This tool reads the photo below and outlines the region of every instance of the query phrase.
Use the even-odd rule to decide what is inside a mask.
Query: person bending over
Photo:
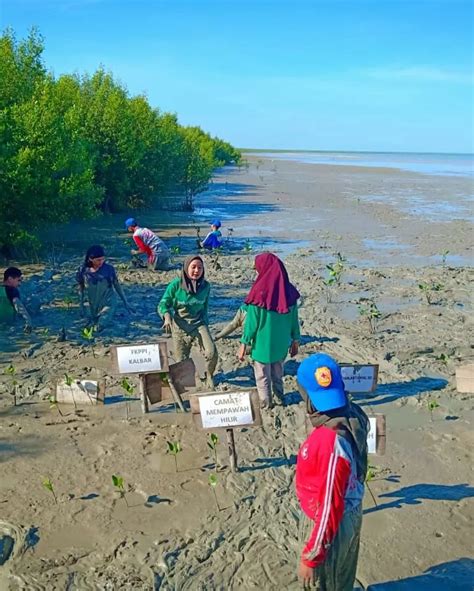
[[[148,267],[153,270],[170,270],[171,266],[170,261],[170,251],[164,242],[153,232],[147,228],[139,226],[135,218],[128,218],[125,222],[125,226],[129,232],[133,233],[133,240],[137,246],[136,250],[132,249],[130,254],[137,256],[146,254]]]

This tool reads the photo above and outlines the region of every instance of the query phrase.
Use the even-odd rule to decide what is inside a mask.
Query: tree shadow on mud
[[[375,584],[368,586],[367,591],[472,591],[473,587],[474,573],[474,560],[470,558],[460,558],[460,559],[436,565],[429,568],[421,575],[398,580]]]
[[[363,394],[353,396],[358,404],[368,404],[372,406],[393,402],[401,398],[419,395],[426,392],[444,389],[448,384],[448,380],[440,378],[421,377],[414,380],[403,382],[399,382],[379,385],[373,394],[367,395]]]
[[[387,498],[392,498],[395,500],[364,510],[364,515],[388,509],[399,509],[406,505],[417,505],[422,504],[424,500],[459,501],[466,498],[470,498],[474,497],[474,487],[467,484],[447,485],[423,483],[401,488],[400,490],[378,495],[378,499]]]
[[[47,445],[43,448],[41,444],[42,439],[31,435],[23,436],[15,434],[15,441],[9,441],[4,438],[0,438],[0,462],[2,462],[17,458],[21,456],[37,456],[48,449]]]

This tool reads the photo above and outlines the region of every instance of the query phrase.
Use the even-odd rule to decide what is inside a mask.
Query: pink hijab
[[[294,306],[300,295],[296,288],[290,283],[287,271],[282,261],[276,255],[266,252],[259,255],[255,258],[255,265],[258,275],[245,301],[246,304],[252,304],[270,311],[274,311],[281,314],[286,314],[292,306]]]

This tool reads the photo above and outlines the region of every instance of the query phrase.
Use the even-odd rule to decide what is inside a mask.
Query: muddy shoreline
[[[15,539],[13,555],[0,570],[0,587],[15,590],[135,589],[140,590],[296,589],[297,505],[293,488],[294,458],[307,429],[295,382],[296,361],[285,363],[285,404],[265,414],[262,429],[243,429],[235,434],[242,471],[231,474],[223,441],[217,452],[224,468],[218,474],[218,508],[208,484],[211,461],[204,434],[196,432],[188,415],[176,414],[170,406],[142,416],[138,399],[130,401],[131,417],[127,422],[120,378],[111,371],[110,344],[143,341],[162,336],[155,305],[175,272],[155,273],[127,268],[127,248],[116,218],[79,226],[60,259],[26,266],[25,295],[34,294],[44,302],[31,338],[16,331],[3,336],[0,384],[0,527]],[[374,591],[435,588],[465,591],[472,581],[469,540],[473,524],[472,450],[473,396],[456,392],[455,367],[474,358],[469,336],[472,332],[472,228],[466,219],[437,220],[404,211],[403,198],[388,203],[362,199],[363,191],[378,195],[381,183],[392,197],[430,182],[422,175],[392,171],[274,162],[251,156],[248,169],[219,171],[208,193],[199,197],[197,213],[191,220],[160,220],[160,212],[149,213],[150,225],[181,248],[177,262],[194,248],[195,226],[219,215],[233,231],[218,267],[206,256],[207,273],[213,287],[210,320],[214,334],[232,316],[253,281],[253,255],[268,247],[284,257],[291,278],[301,292],[302,347],[297,360],[320,349],[345,362],[380,364],[379,386],[373,395],[357,399],[367,410],[387,415],[387,454],[370,458],[378,476],[370,483],[378,505],[367,494],[358,578]],[[114,330],[97,340],[94,355],[80,336],[78,308],[63,301],[71,292],[82,246],[105,235],[112,262],[117,265],[129,302],[140,311],[136,316],[118,315]],[[64,418],[48,403],[51,385],[65,374],[106,380],[107,404],[77,413],[63,405]],[[219,342],[218,389],[253,386],[251,366],[237,362],[238,335]],[[344,256],[344,269],[338,286],[325,287],[326,267],[339,253]],[[12,406],[11,379],[2,372],[12,362],[19,385],[19,406]],[[165,448],[169,440],[182,442],[178,473]],[[381,314],[372,333],[366,314],[360,310],[373,300]],[[449,196],[465,190],[462,179],[438,179]],[[111,474],[124,477],[128,507],[114,489]],[[54,484],[58,504],[41,484],[47,476]],[[61,344],[55,337],[65,324],[68,340]],[[429,292],[431,304],[419,285],[443,287]],[[241,249],[248,239],[251,250]]]

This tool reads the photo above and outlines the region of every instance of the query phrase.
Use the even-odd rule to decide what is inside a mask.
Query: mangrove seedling
[[[440,406],[438,402],[435,400],[429,400],[428,403],[428,408],[430,412],[430,417],[432,422],[433,420],[433,410],[434,410]]]
[[[127,397],[126,404],[126,420],[129,421],[130,409],[128,397],[133,397],[135,389],[135,387],[125,376],[120,383],[121,386],[125,392],[125,396]]]
[[[50,478],[45,478],[42,483],[43,487],[47,490],[52,493],[55,503],[58,504],[57,498],[55,493],[53,484]]]
[[[13,397],[13,405],[16,406],[17,404],[17,397],[18,383],[14,376],[16,375],[16,369],[14,365],[10,364],[4,371],[5,374],[11,376],[11,394]]]
[[[175,463],[175,471],[178,472],[177,456],[182,450],[181,445],[179,441],[176,442],[168,441],[167,444],[168,447],[167,452],[173,455]]]
[[[425,296],[427,304],[430,305],[432,304],[432,296],[431,292],[438,292],[442,290],[443,286],[442,284],[434,283],[429,284],[427,283],[419,283],[418,286],[422,293]]]
[[[450,356],[444,353],[441,353],[439,356],[435,357],[435,360],[439,361],[445,365],[447,365],[450,358]]]
[[[91,327],[84,327],[82,330],[82,337],[89,342],[90,345],[92,350],[93,356],[95,359],[95,353],[93,345],[94,335],[94,326],[89,326]]]
[[[215,474],[210,474],[208,479],[208,483],[211,488],[213,492],[216,505],[218,509],[218,511],[222,511],[218,501],[215,488],[216,488],[218,481],[217,475]]]
[[[369,465],[367,471],[366,477],[365,479],[365,483],[374,503],[375,506],[378,507],[378,505],[369,483],[374,479],[377,473],[377,468],[378,467]]]
[[[72,304],[73,306],[74,301],[72,297],[71,296],[67,296],[63,298],[63,302],[66,306],[68,311],[70,311]]]
[[[55,398],[52,396],[50,396],[49,399],[50,405],[50,409],[56,409],[58,412],[61,418],[61,421],[64,422],[64,416],[65,416],[61,410],[59,405]]]
[[[368,320],[371,333],[375,333],[377,320],[381,317],[381,313],[374,301],[370,300],[363,300],[367,305],[363,305],[361,300],[358,307],[359,312],[360,316],[365,316]]]
[[[75,381],[74,378],[73,378],[66,373],[65,375],[64,373],[64,380],[65,384],[69,387],[73,401],[74,406],[76,411],[77,410],[77,406],[74,395],[74,391],[72,387]]]
[[[210,255],[211,263],[212,268],[217,271],[221,270],[223,268],[222,267],[219,261],[219,257],[222,250],[222,249],[223,248],[219,247],[214,249],[213,250]]]
[[[124,485],[124,481],[123,477],[116,475],[112,475],[112,480],[113,484],[120,496],[120,498],[123,498],[128,509],[129,506],[126,497]]]
[[[219,440],[218,436],[214,433],[210,433],[208,438],[207,445],[212,451],[214,456],[214,467],[216,473],[218,469],[217,450],[217,445],[219,441]]]
[[[336,261],[332,264],[327,264],[326,269],[330,272],[327,278],[323,280],[323,284],[328,288],[334,285],[339,285],[344,268],[345,270],[344,264],[347,260],[338,252],[336,256]],[[328,289],[327,296],[327,300],[329,304],[331,297],[330,293]]]

